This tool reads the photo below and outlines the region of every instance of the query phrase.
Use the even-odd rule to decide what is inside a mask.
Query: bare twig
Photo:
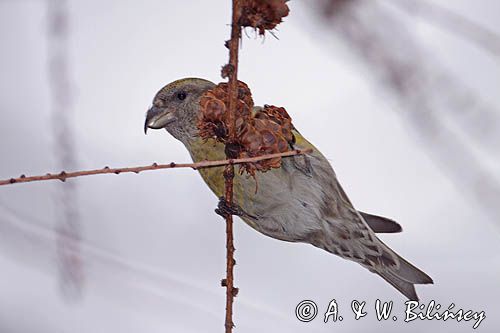
[[[191,168],[195,170],[205,168],[218,167],[228,165],[257,162],[263,160],[272,159],[278,157],[287,157],[291,156],[311,153],[313,149],[306,149],[304,150],[297,150],[248,158],[209,161],[205,161],[194,163],[180,163],[160,164],[154,163],[151,165],[134,167],[112,168],[106,167],[99,169],[70,172],[61,171],[60,173],[54,174],[49,173],[45,175],[35,176],[29,176],[21,175],[20,177],[0,180],[0,186],[38,181],[56,180],[65,181],[65,179],[101,174],[139,173],[143,171],[147,171],[163,169],[180,168]]]
[[[240,13],[239,0],[232,0],[232,14],[231,37],[229,44],[229,65],[231,69],[229,73],[229,103],[228,118],[229,144],[233,143],[236,135],[235,126],[235,116],[237,101],[237,95],[238,83],[237,79],[238,61],[238,49],[241,32],[241,28],[239,25],[239,19]],[[233,219],[231,214],[226,214],[226,278],[224,284],[226,288],[226,305],[225,328],[225,333],[231,333],[234,325],[232,319],[232,312],[234,296],[237,294],[237,290],[234,286],[233,275],[233,271],[235,262],[234,257],[233,230]],[[233,202],[233,189],[234,165],[228,164],[225,168],[224,172],[225,186],[225,199],[227,207],[231,207]],[[226,157],[231,158],[227,155],[228,149],[226,149]]]

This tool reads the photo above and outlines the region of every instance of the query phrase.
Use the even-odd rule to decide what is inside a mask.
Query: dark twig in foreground
[[[278,157],[286,157],[310,153],[312,149],[307,149],[303,150],[297,150],[281,153],[265,155],[256,157],[224,160],[208,161],[204,161],[196,163],[178,163],[160,164],[154,163],[151,165],[134,167],[112,168],[106,167],[99,169],[70,172],[61,171],[59,174],[49,174],[37,176],[29,176],[21,175],[20,177],[0,180],[0,186],[5,185],[9,185],[19,183],[24,183],[38,181],[56,180],[65,181],[66,179],[93,175],[102,174],[139,173],[143,171],[147,171],[163,169],[182,168],[187,168],[198,169],[216,167],[227,165],[233,165],[245,163],[250,163]]]

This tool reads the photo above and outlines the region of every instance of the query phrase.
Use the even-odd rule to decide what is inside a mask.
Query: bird
[[[305,155],[298,155],[282,159],[281,166],[264,172],[257,172],[253,177],[247,174],[235,172],[233,196],[233,203],[230,207],[224,206],[224,184],[223,167],[206,168],[198,170],[205,182],[219,199],[219,211],[231,208],[230,213],[237,215],[247,224],[257,231],[267,236],[284,241],[307,243],[348,260],[356,262],[371,272],[380,276],[410,300],[418,301],[415,284],[433,284],[432,278],[400,256],[377,237],[375,233],[395,233],[403,231],[400,224],[391,219],[359,211],[355,208],[342,188],[330,163],[294,126],[292,131],[294,140],[292,148],[301,150],[312,148],[312,152]],[[200,100],[204,93],[216,86],[212,81],[193,77],[176,80],[161,88],[155,95],[151,106],[147,111],[144,126],[145,133],[150,129],[164,129],[185,146],[194,162],[226,159],[225,145],[212,139],[208,140],[200,137],[197,125],[201,110]],[[260,108],[254,106],[254,113]]]

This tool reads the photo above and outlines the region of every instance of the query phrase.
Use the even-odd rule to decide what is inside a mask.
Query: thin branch
[[[228,130],[230,144],[235,141],[236,134],[235,125],[235,116],[237,101],[237,95],[238,83],[237,79],[239,42],[241,35],[241,28],[239,24],[240,9],[239,4],[239,0],[232,0],[232,14],[231,37],[229,44],[229,65],[231,69],[229,72],[229,100],[228,121],[229,125]],[[226,214],[226,278],[224,284],[226,288],[226,306],[225,329],[225,333],[231,333],[234,325],[232,318],[233,300],[239,289],[234,288],[233,273],[235,261],[234,258],[233,229],[233,218],[231,214]],[[225,168],[224,172],[225,186],[225,199],[227,207],[231,207],[233,203],[233,191],[234,165],[228,164]],[[228,157],[226,148],[226,156]]]
[[[62,171],[57,174],[50,174],[35,176],[29,176],[21,175],[20,177],[0,180],[0,186],[38,181],[56,180],[65,181],[66,179],[100,174],[104,174],[139,173],[143,171],[148,171],[164,169],[181,168],[191,168],[195,170],[205,168],[218,167],[228,165],[233,165],[245,163],[251,163],[278,157],[287,157],[311,153],[313,149],[306,149],[304,150],[297,150],[248,158],[233,159],[209,161],[205,161],[194,163],[180,163],[160,164],[154,163],[151,165],[134,167],[112,168],[106,167],[99,169],[81,171],[69,172]]]

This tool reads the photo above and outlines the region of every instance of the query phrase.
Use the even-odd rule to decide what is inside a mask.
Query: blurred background
[[[289,1],[291,12],[275,33],[262,39],[249,29],[241,44],[239,78],[250,85],[256,103],[285,106],[298,129],[328,156],[343,186],[358,209],[394,218],[402,224],[404,233],[380,236],[396,251],[432,276],[436,285],[416,287],[423,303],[434,300],[445,308],[453,302],[461,309],[487,312],[478,330],[490,332],[500,329],[498,295],[500,283],[500,58],[500,2],[493,0],[377,0]],[[0,332],[222,332],[226,292],[219,285],[225,274],[225,224],[213,211],[218,201],[194,171],[181,169],[136,174],[94,176],[67,181],[24,184],[0,187]],[[189,155],[182,145],[162,130],[143,135],[144,115],[156,91],[171,80],[194,75],[220,82],[220,69],[229,56],[223,42],[229,37],[230,1],[149,1],[0,0],[0,178],[65,170],[189,161]],[[403,322],[404,298],[384,281],[356,265],[308,245],[287,243],[264,237],[237,219],[235,225],[236,285],[241,289],[235,303],[235,332],[302,332],[409,331],[470,332],[474,322],[428,321]],[[393,300],[398,321],[377,322],[372,309],[375,299]],[[293,311],[302,299],[315,300],[320,315],[310,323],[298,322]],[[324,324],[321,318],[332,298],[338,301],[342,322]],[[368,316],[356,322],[349,307],[352,300],[367,300]]]

